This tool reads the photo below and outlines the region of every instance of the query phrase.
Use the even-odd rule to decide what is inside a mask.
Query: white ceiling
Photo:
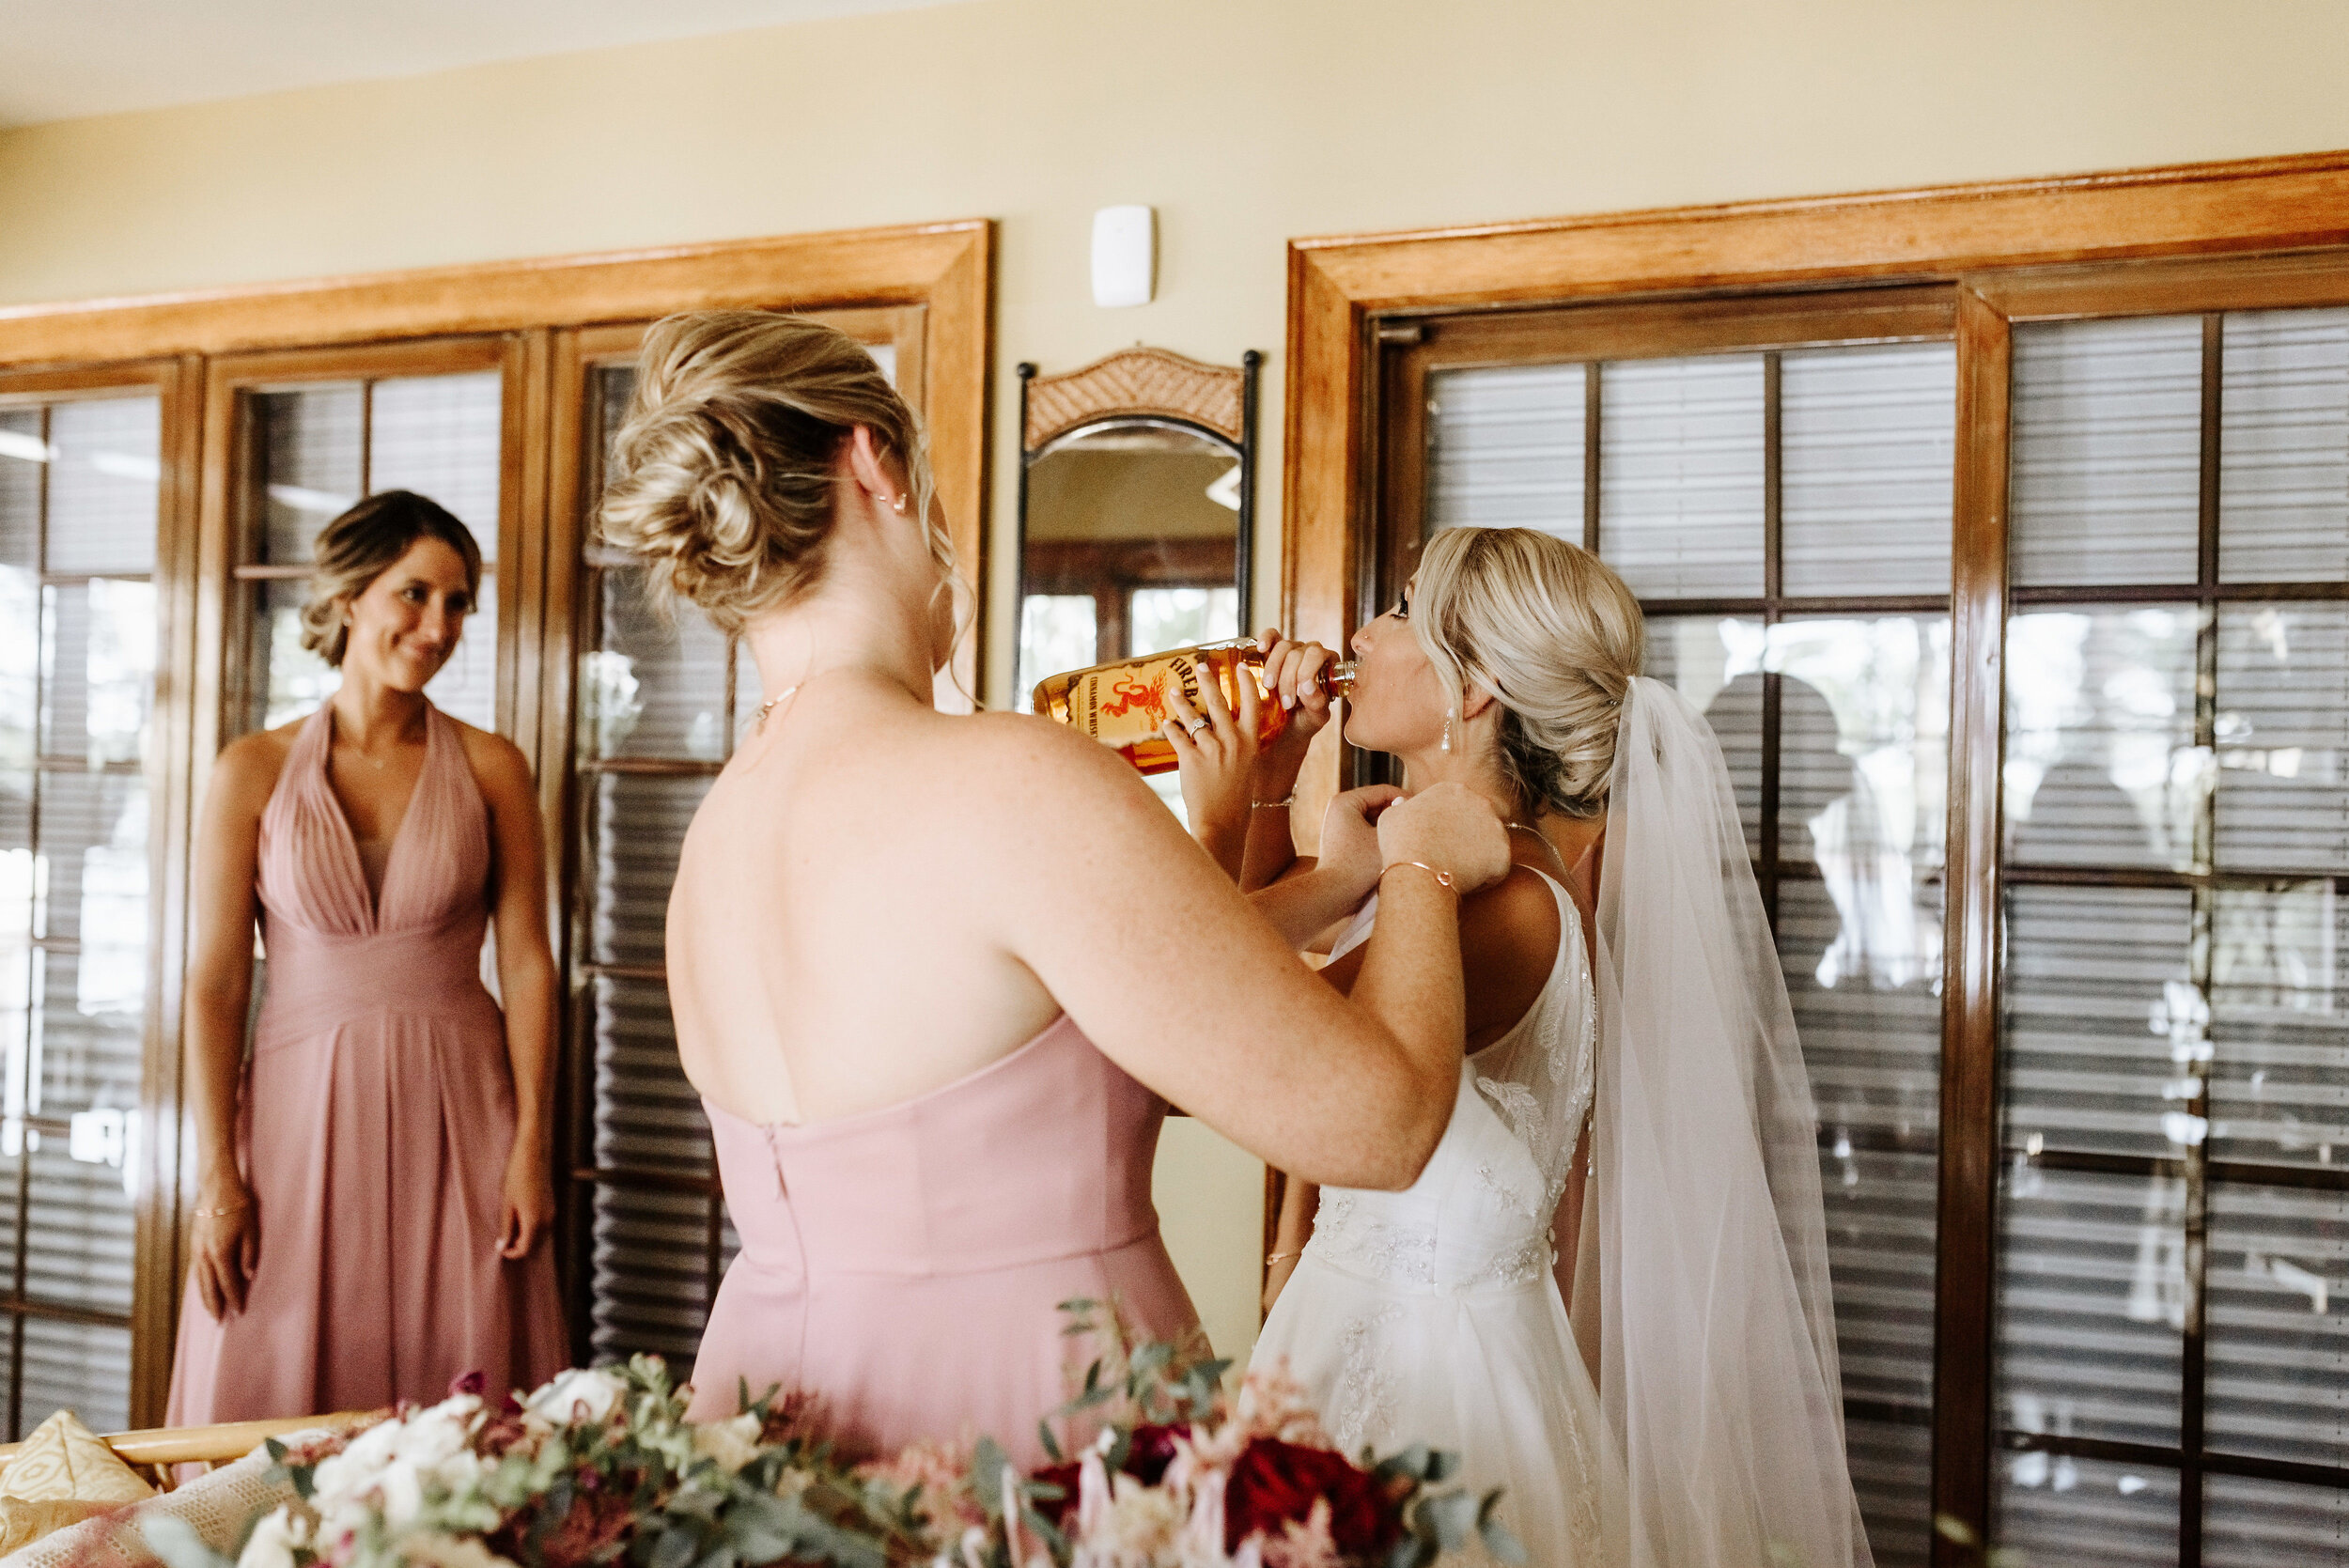
[[[187,103],[343,82],[419,74],[492,61],[762,27],[836,15],[909,8],[942,0],[0,0],[0,127]]]

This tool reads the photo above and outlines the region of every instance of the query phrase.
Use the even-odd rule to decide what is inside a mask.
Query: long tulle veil
[[[1629,1470],[1629,1561],[1670,1568],[1870,1568],[1872,1560],[1847,1467],[1813,1110],[1787,995],[1753,877],[1727,767],[1710,727],[1674,689],[1645,677],[1635,680],[1623,704],[1597,908],[1600,1038],[1593,1174],[1600,1265],[1601,1400]]]

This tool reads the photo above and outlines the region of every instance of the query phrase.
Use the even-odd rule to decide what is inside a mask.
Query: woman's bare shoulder
[[[519,781],[526,786],[530,777],[528,763],[521,750],[510,738],[448,715],[459,733],[470,767],[483,786],[510,785]]]

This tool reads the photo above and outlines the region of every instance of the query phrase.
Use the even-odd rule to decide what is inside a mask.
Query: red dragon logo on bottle
[[[1128,675],[1112,688],[1117,701],[1103,704],[1099,711],[1106,717],[1122,718],[1139,708],[1151,715],[1155,725],[1164,723],[1168,718],[1166,695],[1159,679],[1143,680]]]

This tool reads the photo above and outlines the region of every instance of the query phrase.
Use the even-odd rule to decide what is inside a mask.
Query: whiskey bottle
[[[1143,774],[1164,773],[1177,767],[1177,756],[1160,730],[1173,716],[1168,693],[1179,690],[1196,711],[1204,680],[1213,679],[1237,715],[1241,680],[1252,681],[1259,699],[1258,732],[1260,744],[1285,730],[1292,713],[1266,690],[1263,670],[1265,654],[1252,640],[1242,639],[1167,651],[1045,677],[1034,690],[1033,710],[1110,745]],[[1337,662],[1323,668],[1322,684],[1332,697],[1346,697],[1355,678],[1355,663]]]

